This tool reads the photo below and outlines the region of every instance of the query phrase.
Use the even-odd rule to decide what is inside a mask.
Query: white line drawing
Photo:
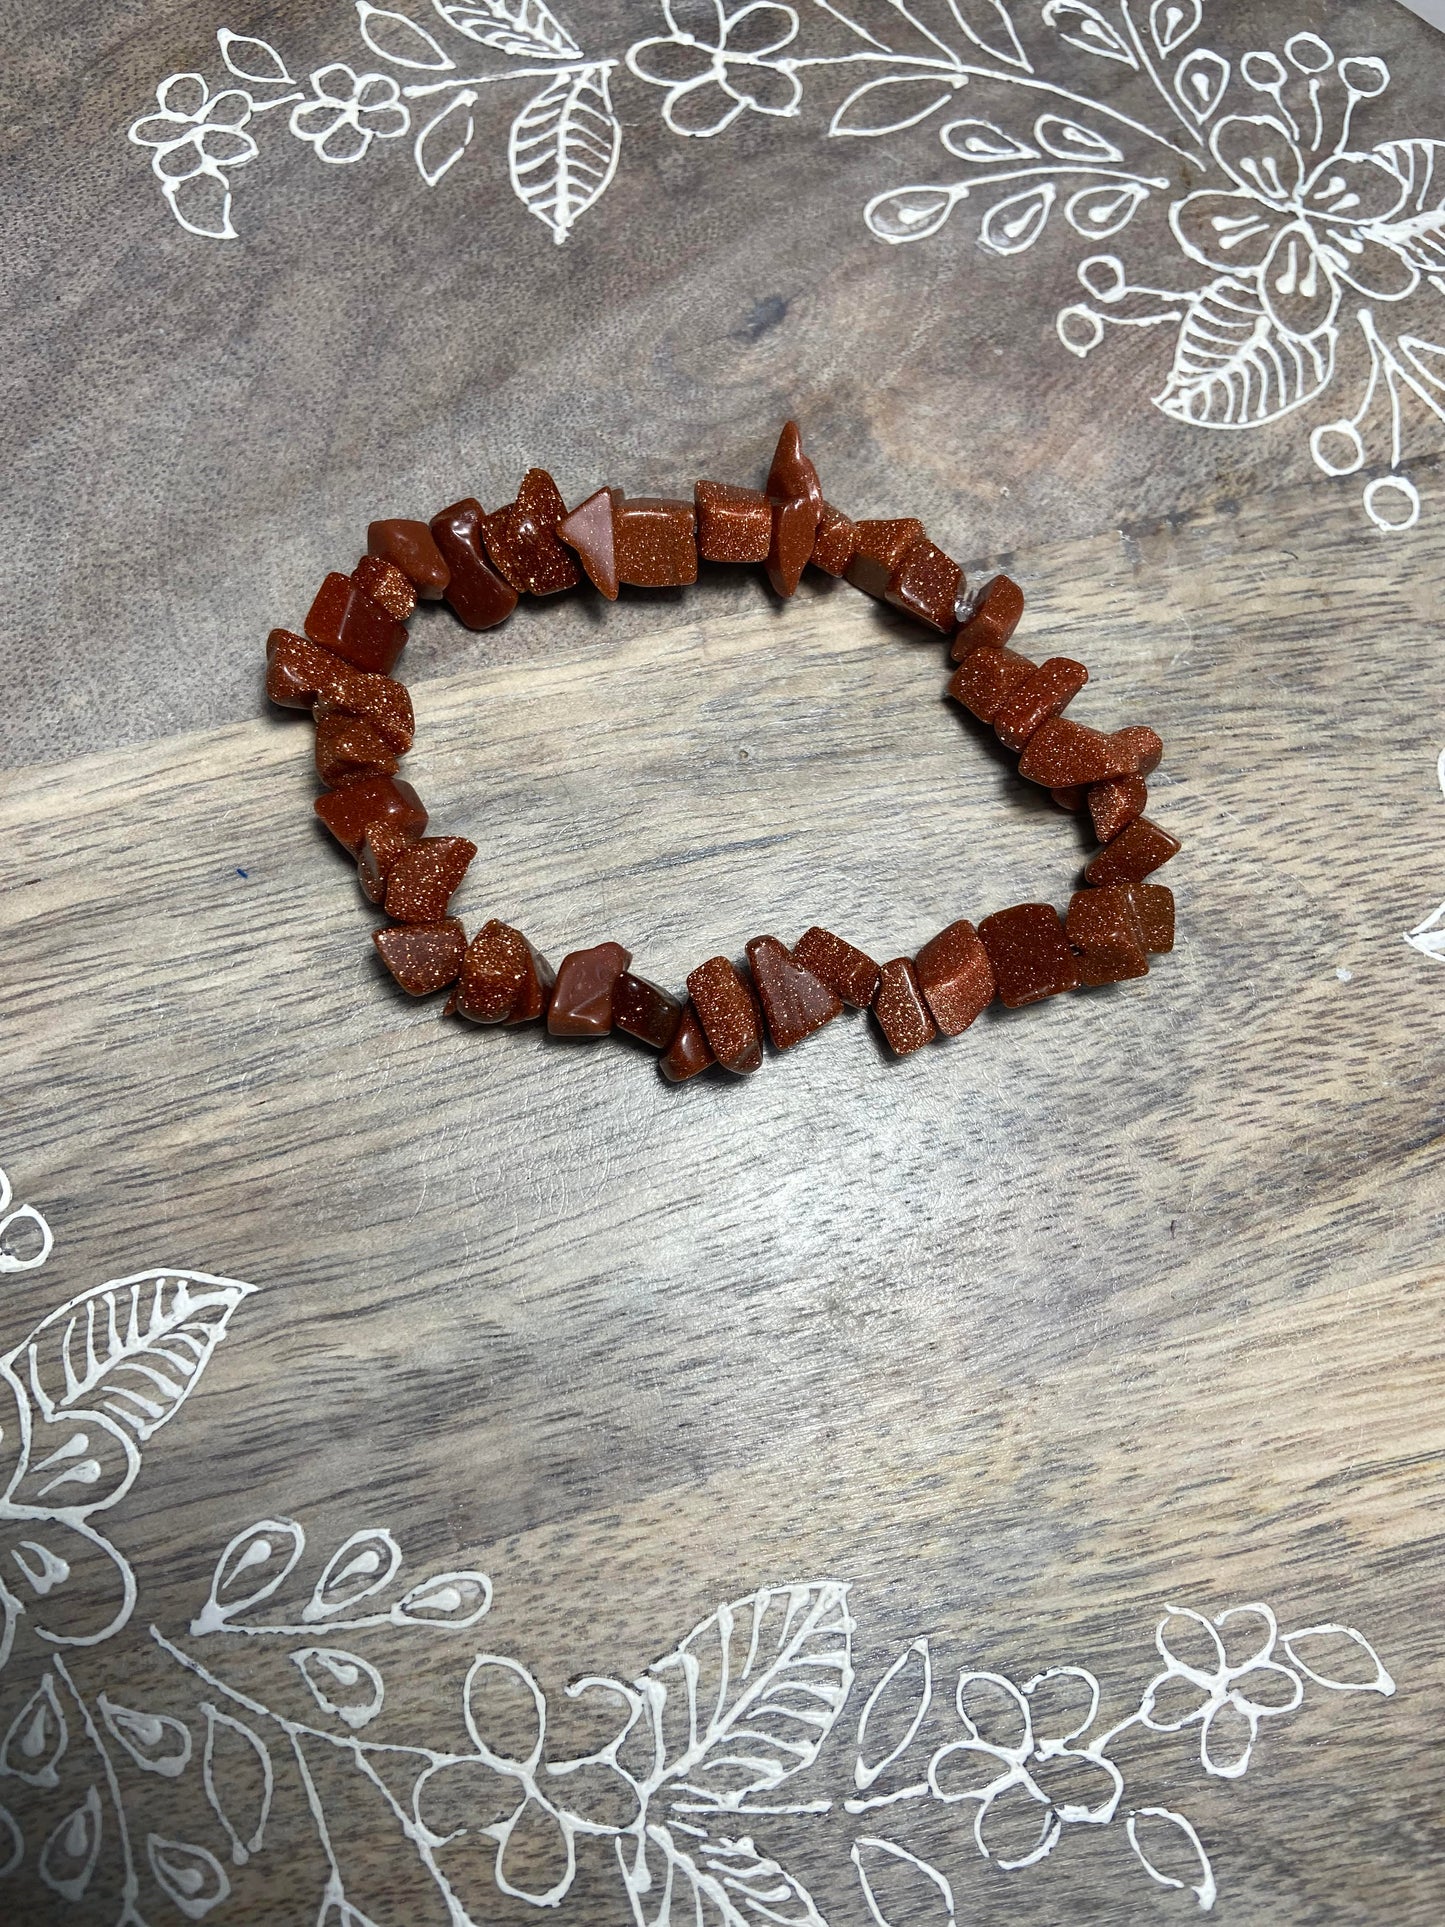
[[[1423,955],[1431,960],[1445,962],[1445,902],[1404,935],[1404,940]],[[1437,777],[1443,796],[1445,796],[1445,748],[1437,758]]]
[[[4,1170],[0,1168],[0,1274],[29,1271],[42,1267],[52,1252],[54,1241],[50,1227],[40,1212],[28,1204],[23,1204],[12,1210],[13,1188]]]

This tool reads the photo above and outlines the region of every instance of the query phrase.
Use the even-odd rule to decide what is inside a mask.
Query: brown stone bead
[[[364,672],[389,674],[407,641],[407,629],[376,604],[353,578],[335,571],[327,575],[304,621],[306,637]]]
[[[775,592],[785,598],[795,594],[804,567],[811,557],[817,529],[818,512],[814,504],[805,497],[797,497],[790,501],[772,501],[772,536],[766,564],[770,582]]]
[[[1021,777],[1050,788],[1091,785],[1128,772],[1128,750],[1121,751],[1114,737],[1060,716],[1045,721],[1028,739],[1017,766]]]
[[[1049,658],[1036,669],[1031,677],[1011,692],[995,713],[993,721],[996,736],[1011,750],[1022,751],[1038,728],[1046,721],[1060,713],[1088,681],[1088,670],[1083,664],[1066,658]]]
[[[1087,803],[1095,834],[1101,844],[1108,842],[1130,822],[1143,813],[1148,799],[1148,786],[1141,776],[1132,775],[1112,778],[1089,786],[1086,792]]]
[[[392,562],[367,554],[361,558],[352,573],[353,579],[370,599],[398,622],[406,623],[414,612],[417,599],[415,587],[408,576]]]
[[[445,594],[449,578],[449,570],[427,524],[421,521],[402,519],[384,519],[371,522],[368,527],[368,553],[374,557],[391,563],[407,576],[421,600],[438,600]]]
[[[717,955],[696,968],[686,979],[691,1000],[713,1054],[724,1069],[738,1075],[754,1073],[762,1064],[760,1015],[753,993],[729,959]]]
[[[323,783],[333,789],[368,776],[397,773],[398,759],[381,735],[369,724],[358,718],[342,714],[324,716],[317,724],[315,734],[315,760],[318,773]]]
[[[925,538],[911,546],[889,578],[884,599],[894,606],[945,634],[953,629],[956,600],[964,582],[963,570],[932,542]]]
[[[1007,697],[1032,676],[1037,666],[1029,659],[1002,647],[979,647],[960,664],[947,685],[947,693],[982,721],[990,724]]]
[[[844,1005],[837,994],[807,969],[798,964],[779,940],[768,935],[748,941],[747,952],[752,978],[774,1048],[788,1050],[835,1019],[842,1011]]]
[[[268,639],[266,688],[269,699],[281,706],[308,709],[318,718],[339,713],[354,716],[368,722],[397,754],[404,754],[412,745],[415,718],[406,686],[387,677],[357,670],[330,652],[288,631],[274,630]]]
[[[545,1015],[555,976],[550,966],[517,929],[495,919],[488,921],[466,949],[455,990],[445,1009],[475,1022],[517,1024],[535,1021]]]
[[[618,581],[633,586],[654,588],[689,585],[697,580],[698,554],[695,536],[695,515],[692,503],[672,498],[626,498],[614,493],[614,541]]]
[[[811,561],[812,565],[835,577],[844,577],[855,553],[857,544],[857,526],[851,519],[825,502],[821,508]]]
[[[499,624],[511,614],[517,604],[518,594],[490,565],[481,552],[481,529],[485,514],[476,498],[465,498],[440,511],[430,522],[430,533],[450,572],[445,598],[460,621],[471,630],[480,631]]]
[[[928,942],[914,960],[915,976],[938,1030],[951,1037],[962,1033],[995,998],[996,984],[989,956],[972,923],[959,919]]]
[[[909,550],[925,537],[924,525],[913,517],[892,519],[866,519],[857,523],[855,549],[846,571],[846,578],[852,586],[880,599],[885,596],[891,577]]]
[[[551,475],[543,468],[528,469],[513,503],[484,518],[481,532],[491,561],[514,589],[541,597],[576,587],[582,578],[573,556],[556,535],[557,526],[566,516],[566,506]]]
[[[975,649],[981,647],[1003,647],[1017,628],[1025,606],[1023,593],[1019,585],[1006,575],[1000,574],[992,578],[974,599],[971,610],[959,626],[951,651],[953,660],[961,662]]]
[[[697,482],[694,491],[698,553],[701,560],[720,563],[754,563],[766,560],[773,540],[773,509],[767,497],[759,491],[706,480]]]
[[[390,926],[373,932],[373,942],[389,972],[403,990],[413,996],[427,996],[451,985],[457,979],[468,944],[462,924],[450,917],[433,923]]]
[[[612,1002],[612,1019],[614,1028],[634,1037],[660,1051],[665,1051],[676,1037],[685,1006],[658,986],[625,970],[614,987]]]
[[[816,470],[810,459],[803,453],[799,425],[794,421],[788,420],[781,431],[766,481],[765,492],[770,498],[780,501],[790,501],[802,498],[810,502],[816,511],[821,511],[824,502]]]
[[[689,1002],[685,1007],[673,1037],[660,1061],[660,1069],[668,1080],[675,1083],[687,1081],[714,1065],[716,1061],[693,1005]]]
[[[1082,983],[1088,986],[1099,986],[1148,975],[1147,951],[1139,911],[1128,886],[1107,886],[1076,892],[1071,898],[1065,922],[1069,941],[1082,953],[1079,966]]]
[[[1156,769],[1162,757],[1163,747],[1162,741],[1155,731],[1145,726],[1132,726],[1113,733],[1112,740],[1115,756],[1121,771],[1146,777]]]
[[[863,952],[820,926],[812,926],[793,947],[792,955],[795,961],[826,985],[847,1004],[859,1009],[870,1008],[878,986],[879,966]]]
[[[615,1021],[614,1000],[617,984],[631,961],[630,953],[617,943],[608,942],[568,954],[559,966],[549,1005],[547,1022],[550,1033],[560,1037],[601,1037],[611,1030]]]
[[[1001,1002],[1015,1009],[1080,986],[1079,961],[1055,909],[1048,904],[1028,903],[999,912],[982,920],[977,931],[992,964]]]
[[[1051,799],[1058,808],[1076,814],[1084,805],[1087,794],[1087,787],[1079,784],[1074,786],[1057,787],[1050,790]]]
[[[1179,841],[1149,819],[1141,816],[1133,820],[1095,856],[1085,870],[1086,881],[1092,885],[1138,883],[1173,857],[1181,847]]]
[[[912,962],[907,957],[899,957],[882,966],[872,1011],[888,1043],[897,1055],[906,1055],[920,1049],[937,1035],[936,1026],[924,1000]]]
[[[362,839],[368,825],[384,817],[410,836],[420,836],[425,830],[428,815],[413,787],[403,779],[387,775],[362,780],[316,798],[314,811],[339,842],[355,857],[360,854]]]
[[[358,855],[358,881],[364,895],[373,903],[380,904],[385,900],[387,875],[395,859],[415,838],[416,832],[402,829],[394,819],[380,818],[368,824],[363,834]]]
[[[1147,949],[1152,953],[1167,953],[1173,950],[1175,933],[1175,905],[1172,891],[1164,886],[1147,884],[1121,885],[1131,891],[1138,911]]]
[[[616,492],[603,486],[556,524],[558,537],[576,552],[588,577],[599,591],[609,599],[616,600],[619,592],[614,526]]]
[[[384,904],[387,916],[400,923],[435,923],[445,917],[448,904],[477,851],[477,845],[462,837],[435,837],[416,840],[396,856],[387,869]]]

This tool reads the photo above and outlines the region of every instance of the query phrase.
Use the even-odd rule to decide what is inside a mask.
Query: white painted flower
[[[1272,1658],[1278,1634],[1275,1616],[1267,1606],[1256,1604],[1227,1609],[1212,1621],[1189,1609],[1170,1607],[1156,1632],[1156,1644],[1166,1667],[1146,1687],[1138,1718],[1151,1730],[1170,1733],[1199,1722],[1201,1763],[1212,1776],[1238,1778],[1246,1772],[1261,1720],[1295,1711],[1304,1695],[1300,1675]]]
[[[224,181],[226,170],[245,165],[259,152],[254,139],[244,131],[254,109],[250,94],[234,87],[211,94],[203,76],[192,71],[171,75],[157,89],[157,110],[133,121],[127,133],[133,144],[152,149],[152,170],[167,186],[205,174]]]
[[[1378,153],[1339,153],[1306,170],[1300,149],[1281,121],[1271,116],[1229,116],[1215,126],[1210,142],[1217,163],[1236,185],[1230,191],[1199,190],[1172,206],[1171,219],[1179,243],[1191,258],[1215,270],[1256,280],[1263,304],[1281,331],[1307,339],[1334,320],[1345,282],[1372,299],[1397,300],[1411,293],[1419,282],[1419,271],[1380,230],[1402,206],[1407,184]]]
[[[394,77],[377,73],[358,75],[347,63],[335,62],[314,71],[309,78],[314,97],[301,102],[291,111],[290,122],[291,133],[313,145],[319,158],[336,165],[357,162],[366,154],[374,138],[394,139],[407,133],[410,123],[409,110],[401,103],[399,85]]]
[[[674,133],[701,138],[719,133],[748,108],[768,115],[795,116],[802,93],[796,74],[773,58],[797,36],[799,22],[795,10],[774,0],[758,0],[728,13],[719,0],[663,0],[669,34],[636,43],[628,53],[628,65],[639,78],[667,90],[662,116]]]
[[[1062,1667],[1034,1677],[1020,1689],[1003,1676],[982,1672],[964,1672],[957,1686],[957,1709],[969,1737],[942,1747],[930,1760],[928,1789],[943,1802],[977,1801],[974,1831],[980,1852],[1010,1870],[1033,1864],[1052,1851],[1067,1824],[1106,1825],[1113,1817],[1123,1790],[1122,1776],[1112,1762],[1072,1745],[1093,1724],[1099,1701],[1098,1682],[1084,1668]],[[1052,1699],[1065,1679],[1083,1685],[1087,1705],[1080,1718],[1077,1703],[1070,1712],[1045,1712],[1045,1697]]]

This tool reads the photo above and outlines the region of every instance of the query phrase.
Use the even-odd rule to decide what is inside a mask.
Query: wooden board
[[[1067,277],[854,238],[846,255],[802,254],[806,337],[689,373],[670,369],[656,437],[621,395],[580,423],[547,353],[506,401],[518,428],[549,394],[570,498],[629,420],[639,487],[704,440],[749,480],[783,400],[801,389],[825,486],[849,506],[917,508],[973,573],[1005,559],[1031,596],[1019,646],[1088,661],[1083,721],[1155,723],[1168,743],[1151,808],[1178,836],[1179,946],[1142,981],[1005,1014],[899,1064],[852,1014],[754,1079],[667,1087],[641,1051],[467,1028],[395,995],[371,956],[373,917],[313,816],[308,724],[258,704],[260,637],[361,532],[386,428],[295,443],[293,536],[258,573],[267,489],[219,469],[208,552],[238,596],[186,552],[199,455],[136,485],[176,538],[134,566],[180,598],[159,642],[119,631],[120,709],[95,698],[93,624],[65,597],[21,656],[11,734],[27,751],[0,781],[4,1168],[56,1235],[47,1263],[0,1279],[0,1342],[22,1391],[3,1415],[0,1575],[11,1640],[0,1696],[0,1800],[24,1845],[0,1889],[17,1921],[199,1918],[344,1923],[529,1920],[542,1899],[581,1922],[1136,1922],[1212,1906],[1230,1922],[1433,1921],[1440,1887],[1440,1212],[1438,962],[1405,940],[1445,893],[1437,640],[1442,568],[1438,422],[1416,405],[1408,467],[1424,511],[1402,535],[1371,527],[1355,479],[1324,480],[1291,424],[1211,438],[1145,408],[1170,352],[1156,329],[1126,330],[1068,386],[1052,323]],[[703,956],[823,920],[881,956],[912,950],[952,917],[1069,893],[1085,844],[942,693],[946,649],[839,584],[777,606],[760,580],[718,572],[686,595],[535,606],[481,638],[424,612],[407,656],[419,728],[408,769],[440,826],[482,846],[458,913],[516,920],[548,954],[611,937],[672,986]],[[943,268],[984,279],[977,339],[1035,334],[997,387],[999,466],[1031,513],[984,502],[948,412],[980,405],[962,368],[934,393],[897,351],[897,316]],[[737,263],[722,242],[662,271],[624,173],[563,251],[508,244],[536,286],[579,249],[619,368],[653,365],[624,287],[634,244],[647,270],[639,314],[679,316]],[[167,234],[167,269],[197,330],[225,275],[252,275],[276,325],[301,312],[301,229],[382,192],[325,183],[272,212],[298,262],[263,237],[213,265]],[[401,507],[445,494],[468,406],[441,378],[393,454]],[[215,21],[189,8],[119,60],[129,107]],[[695,166],[638,85],[625,98],[644,173]],[[1442,45],[1402,13],[1369,9],[1373,44],[1440,74]],[[920,158],[897,142],[844,144],[852,188]],[[92,407],[122,436],[123,394],[47,402],[78,436]],[[844,372],[861,328],[865,364],[896,371],[859,412]],[[159,1384],[128,1361],[158,1301]],[[1217,25],[1234,58],[1264,31],[1243,7]],[[317,405],[298,361],[262,405]],[[126,202],[129,232],[154,249],[162,207]],[[547,1763],[608,1757],[561,1776],[531,1759],[542,1702]],[[367,314],[379,343],[401,311],[391,293]],[[163,1266],[166,1282],[70,1302]],[[391,405],[369,366],[352,405]],[[162,377],[135,341],[121,365]]]

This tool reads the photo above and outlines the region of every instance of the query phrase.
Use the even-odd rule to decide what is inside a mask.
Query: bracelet
[[[1064,992],[1147,975],[1149,956],[1173,948],[1173,893],[1145,880],[1180,849],[1177,840],[1143,814],[1163,743],[1148,727],[1099,732],[1062,714],[1089,678],[1084,664],[1059,656],[1037,664],[1008,646],[1025,607],[1021,589],[1002,573],[968,597],[963,572],[910,517],[853,521],[826,502],[795,422],[784,425],[763,490],[700,480],[692,500],[630,497],[604,486],[570,511],[546,470],[529,470],[514,502],[491,514],[466,497],[424,521],[385,519],[369,524],[367,552],[350,575],[328,574],[298,635],[278,628],[268,637],[266,690],[273,702],[314,716],[319,818],[355,862],[362,891],[390,920],[372,939],[395,983],[413,997],[450,991],[444,1010],[482,1024],[543,1022],[556,1037],[595,1038],[619,1030],[658,1051],[664,1076],[680,1083],[715,1065],[739,1075],[761,1067],[764,1035],[782,1052],[832,1022],[847,1006],[870,1011],[895,1054],[907,1055],[937,1037],[961,1035],[995,999],[1014,1009]],[[678,998],[631,972],[631,953],[613,941],[570,952],[556,971],[518,929],[493,918],[470,940],[447,906],[477,851],[465,837],[424,835],[429,817],[414,789],[396,773],[414,734],[412,703],[394,670],[418,599],[443,600],[474,631],[504,622],[522,595],[548,596],[589,582],[611,600],[622,586],[673,587],[696,581],[699,561],[763,564],[777,594],[791,597],[806,565],[840,578],[951,638],[952,675],[946,691],[1018,755],[1019,775],[1048,789],[1060,808],[1087,813],[1100,844],[1062,918],[1051,904],[1027,903],[950,925],[917,951],[881,964],[819,925],[789,948],[769,934],[748,942],[745,967],[720,954],[696,967]]]

